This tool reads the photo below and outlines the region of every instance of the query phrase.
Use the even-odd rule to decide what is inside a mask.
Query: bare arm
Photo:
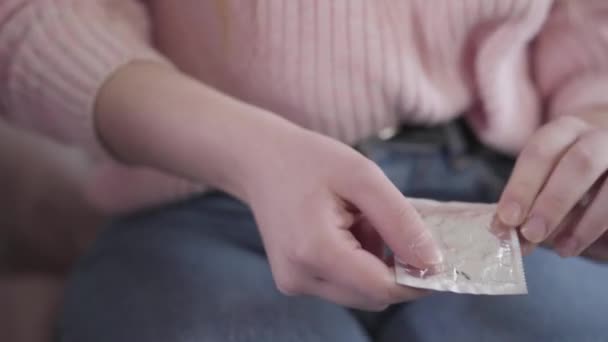
[[[304,130],[275,115],[233,99],[164,65],[149,63],[132,63],[120,69],[102,88],[98,97],[96,109],[96,121],[98,133],[108,149],[119,159],[126,163],[156,168],[219,188],[243,199],[247,197],[245,183],[256,173],[262,172],[259,166],[274,162],[271,156],[276,156],[277,150],[284,140]]]

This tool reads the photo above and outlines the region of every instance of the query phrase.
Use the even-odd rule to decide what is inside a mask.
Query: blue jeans
[[[64,342],[139,342],[258,341],[302,342],[315,341],[357,342],[370,341],[608,341],[608,268],[582,260],[561,260],[549,251],[539,250],[525,260],[530,294],[526,296],[504,297],[471,296],[442,293],[411,303],[395,306],[380,314],[352,311],[316,298],[283,296],[276,290],[252,214],[246,206],[223,194],[215,193],[122,219],[106,230],[87,256],[83,258],[73,275],[69,285],[58,338]],[[389,142],[371,141],[360,148],[384,169],[391,180],[407,195],[478,201],[494,201],[499,193],[508,170],[500,176],[503,160],[485,158],[483,153],[462,153],[450,150],[435,142],[405,142],[397,140]]]

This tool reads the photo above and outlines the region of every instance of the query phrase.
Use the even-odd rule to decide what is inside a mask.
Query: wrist
[[[168,67],[142,63],[125,66],[104,86],[98,97],[97,116],[97,129],[108,150],[119,160],[125,163],[154,168],[219,189],[245,200],[252,188],[251,183],[259,180],[272,165],[265,164],[281,161],[280,151],[288,139],[302,129],[278,116],[225,95]]]
[[[215,183],[221,190],[225,191],[247,203],[261,190],[267,187],[272,187],[275,183],[280,181],[276,177],[283,174],[286,167],[285,163],[289,155],[297,152],[298,146],[302,146],[306,143],[301,143],[308,131],[276,115],[257,108],[250,108],[242,112],[247,113],[248,121],[244,119],[244,124],[234,128],[238,132],[233,139],[226,138],[227,147],[224,153],[230,160],[222,169],[217,172],[221,174],[221,179],[217,179]],[[201,160],[201,164],[205,162]]]

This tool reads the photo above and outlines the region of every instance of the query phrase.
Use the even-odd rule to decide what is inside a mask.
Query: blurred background
[[[100,215],[86,205],[82,195],[81,185],[88,168],[87,161],[76,151],[68,149],[37,136],[18,130],[0,121],[0,190],[6,195],[0,196],[0,341],[21,342],[50,342],[55,315],[60,303],[65,277],[76,257],[93,239],[102,219]]]

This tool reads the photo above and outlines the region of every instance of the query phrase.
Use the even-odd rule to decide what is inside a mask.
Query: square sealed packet
[[[418,269],[396,261],[396,283],[408,286],[439,291],[485,295],[503,295],[526,294],[527,289],[519,240],[515,230],[497,232],[491,228],[497,205],[453,202],[440,202],[413,198],[412,202],[438,243],[444,255],[444,262],[431,269]]]

